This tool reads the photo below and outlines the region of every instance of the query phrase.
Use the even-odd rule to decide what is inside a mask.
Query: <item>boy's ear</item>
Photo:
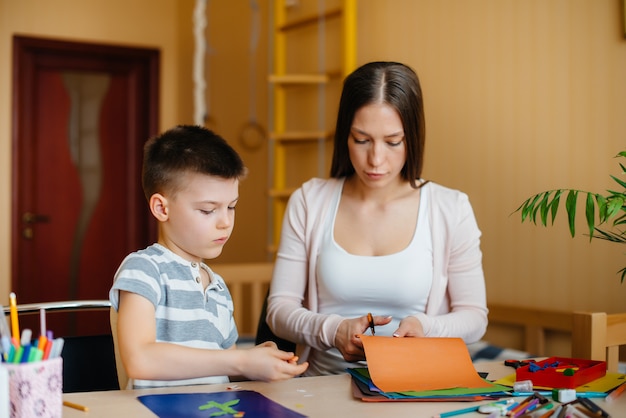
[[[168,203],[167,198],[159,193],[154,193],[150,198],[149,202],[149,206],[150,210],[155,218],[159,221],[163,222],[168,219]]]

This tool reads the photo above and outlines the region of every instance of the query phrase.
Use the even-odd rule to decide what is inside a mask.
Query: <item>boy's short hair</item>
[[[153,194],[166,192],[175,193],[180,186],[179,181],[181,174],[188,172],[198,173],[228,179],[242,179],[246,174],[247,170],[240,156],[222,137],[207,129],[200,126],[184,125],[179,125],[161,134],[149,139],[144,146],[144,152],[142,176],[142,184],[145,196],[149,200]]]

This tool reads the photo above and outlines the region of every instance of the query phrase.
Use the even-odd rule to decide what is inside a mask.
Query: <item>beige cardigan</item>
[[[318,314],[317,283],[315,272],[317,256],[322,236],[322,226],[333,194],[343,186],[343,179],[312,179],[305,183],[290,196],[283,222],[281,240],[277,254],[268,302],[267,323],[276,335],[297,343],[300,361],[306,361],[312,347],[318,350],[325,350],[334,346],[335,335],[343,316]],[[423,189],[422,193],[429,193],[429,217],[431,228],[433,248],[433,281],[425,312],[415,315],[421,321],[426,337],[459,337],[470,343],[479,340],[484,334],[487,324],[486,296],[480,244],[480,233],[467,194],[429,182]]]

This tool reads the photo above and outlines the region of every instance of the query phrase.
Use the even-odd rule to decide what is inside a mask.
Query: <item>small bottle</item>
[[[522,381],[517,381],[514,383],[513,390],[515,392],[532,392],[533,390],[533,384],[531,380],[524,380]]]

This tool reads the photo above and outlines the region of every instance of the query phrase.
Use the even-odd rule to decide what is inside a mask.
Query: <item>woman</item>
[[[340,373],[364,359],[364,351],[358,335],[366,332],[370,325],[366,313],[372,312],[376,334],[398,337],[461,337],[469,344],[481,338],[488,323],[479,229],[466,194],[421,179],[425,139],[423,101],[418,77],[409,66],[392,62],[372,62],[357,69],[345,79],[338,114],[330,179],[310,179],[291,196],[286,210],[268,303],[267,322],[276,335],[297,343],[300,361],[309,361],[308,375]]]

